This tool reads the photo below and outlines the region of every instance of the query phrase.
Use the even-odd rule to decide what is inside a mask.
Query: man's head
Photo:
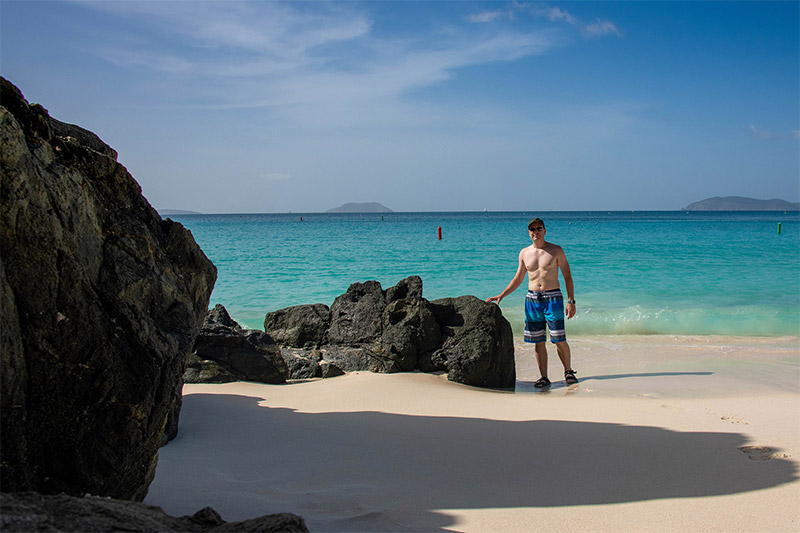
[[[546,231],[544,223],[540,218],[534,218],[529,222],[528,226],[529,234],[534,244],[541,243],[545,242],[544,238]]]
[[[530,232],[543,231],[545,228],[544,222],[539,218],[535,218],[530,221],[528,225],[528,229]]]

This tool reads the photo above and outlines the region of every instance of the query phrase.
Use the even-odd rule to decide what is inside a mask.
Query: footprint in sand
[[[766,446],[742,446],[737,448],[748,455],[749,459],[754,460],[767,460],[779,458],[787,458],[790,456],[784,453],[780,453],[774,448]]]
[[[749,425],[749,422],[742,418],[738,416],[734,415],[722,415],[719,419],[729,422],[733,424],[738,424]],[[710,409],[706,408],[706,413],[712,416],[719,416],[719,414]]]
[[[749,423],[745,420],[741,418],[734,415],[725,415],[721,417],[721,420],[724,420],[734,424],[741,424],[748,425]]]

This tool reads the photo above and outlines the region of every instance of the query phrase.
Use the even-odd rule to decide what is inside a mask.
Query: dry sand
[[[800,531],[800,341],[796,338],[766,339],[707,337],[625,337],[572,338],[573,360],[581,383],[567,388],[554,350],[550,347],[552,388],[544,393],[531,387],[537,376],[530,345],[517,344],[518,381],[516,392],[487,391],[448,382],[445,377],[418,373],[385,375],[362,372],[331,379],[273,385],[246,383],[185,386],[179,437],[161,450],[159,468],[146,501],[174,515],[189,514],[210,505],[229,521],[284,511],[303,515],[312,531]]]

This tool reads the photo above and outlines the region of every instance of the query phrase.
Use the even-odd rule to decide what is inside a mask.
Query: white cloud
[[[621,38],[622,34],[615,24],[610,21],[601,19],[597,19],[594,23],[584,26],[583,31],[588,37],[600,37],[608,35],[615,35]]]
[[[367,13],[357,10],[353,4],[244,2],[87,2],[83,5],[118,16],[135,37],[98,47],[96,53],[118,66],[146,69],[173,75],[176,99],[189,106],[215,108],[259,107],[318,104],[334,108],[338,105],[394,98],[408,91],[439,83],[451,77],[456,69],[484,63],[510,61],[544,52],[556,44],[551,31],[520,32],[496,28],[478,32],[455,28],[423,39],[405,41],[376,34]]]
[[[556,22],[563,21],[573,25],[577,23],[576,18],[568,12],[558,7],[536,6],[531,9],[535,15],[548,18],[552,22]]]
[[[499,18],[503,18],[508,17],[508,11],[504,10],[495,10],[491,11],[485,11],[478,13],[473,14],[468,17],[468,21],[476,23],[487,23],[495,21]]]

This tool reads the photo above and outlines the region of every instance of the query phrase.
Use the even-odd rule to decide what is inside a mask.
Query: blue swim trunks
[[[525,318],[524,341],[530,343],[539,343],[545,341],[545,322],[549,329],[551,342],[556,343],[566,341],[564,318],[565,320],[563,295],[559,289],[545,291],[528,291],[526,296],[525,309]]]

